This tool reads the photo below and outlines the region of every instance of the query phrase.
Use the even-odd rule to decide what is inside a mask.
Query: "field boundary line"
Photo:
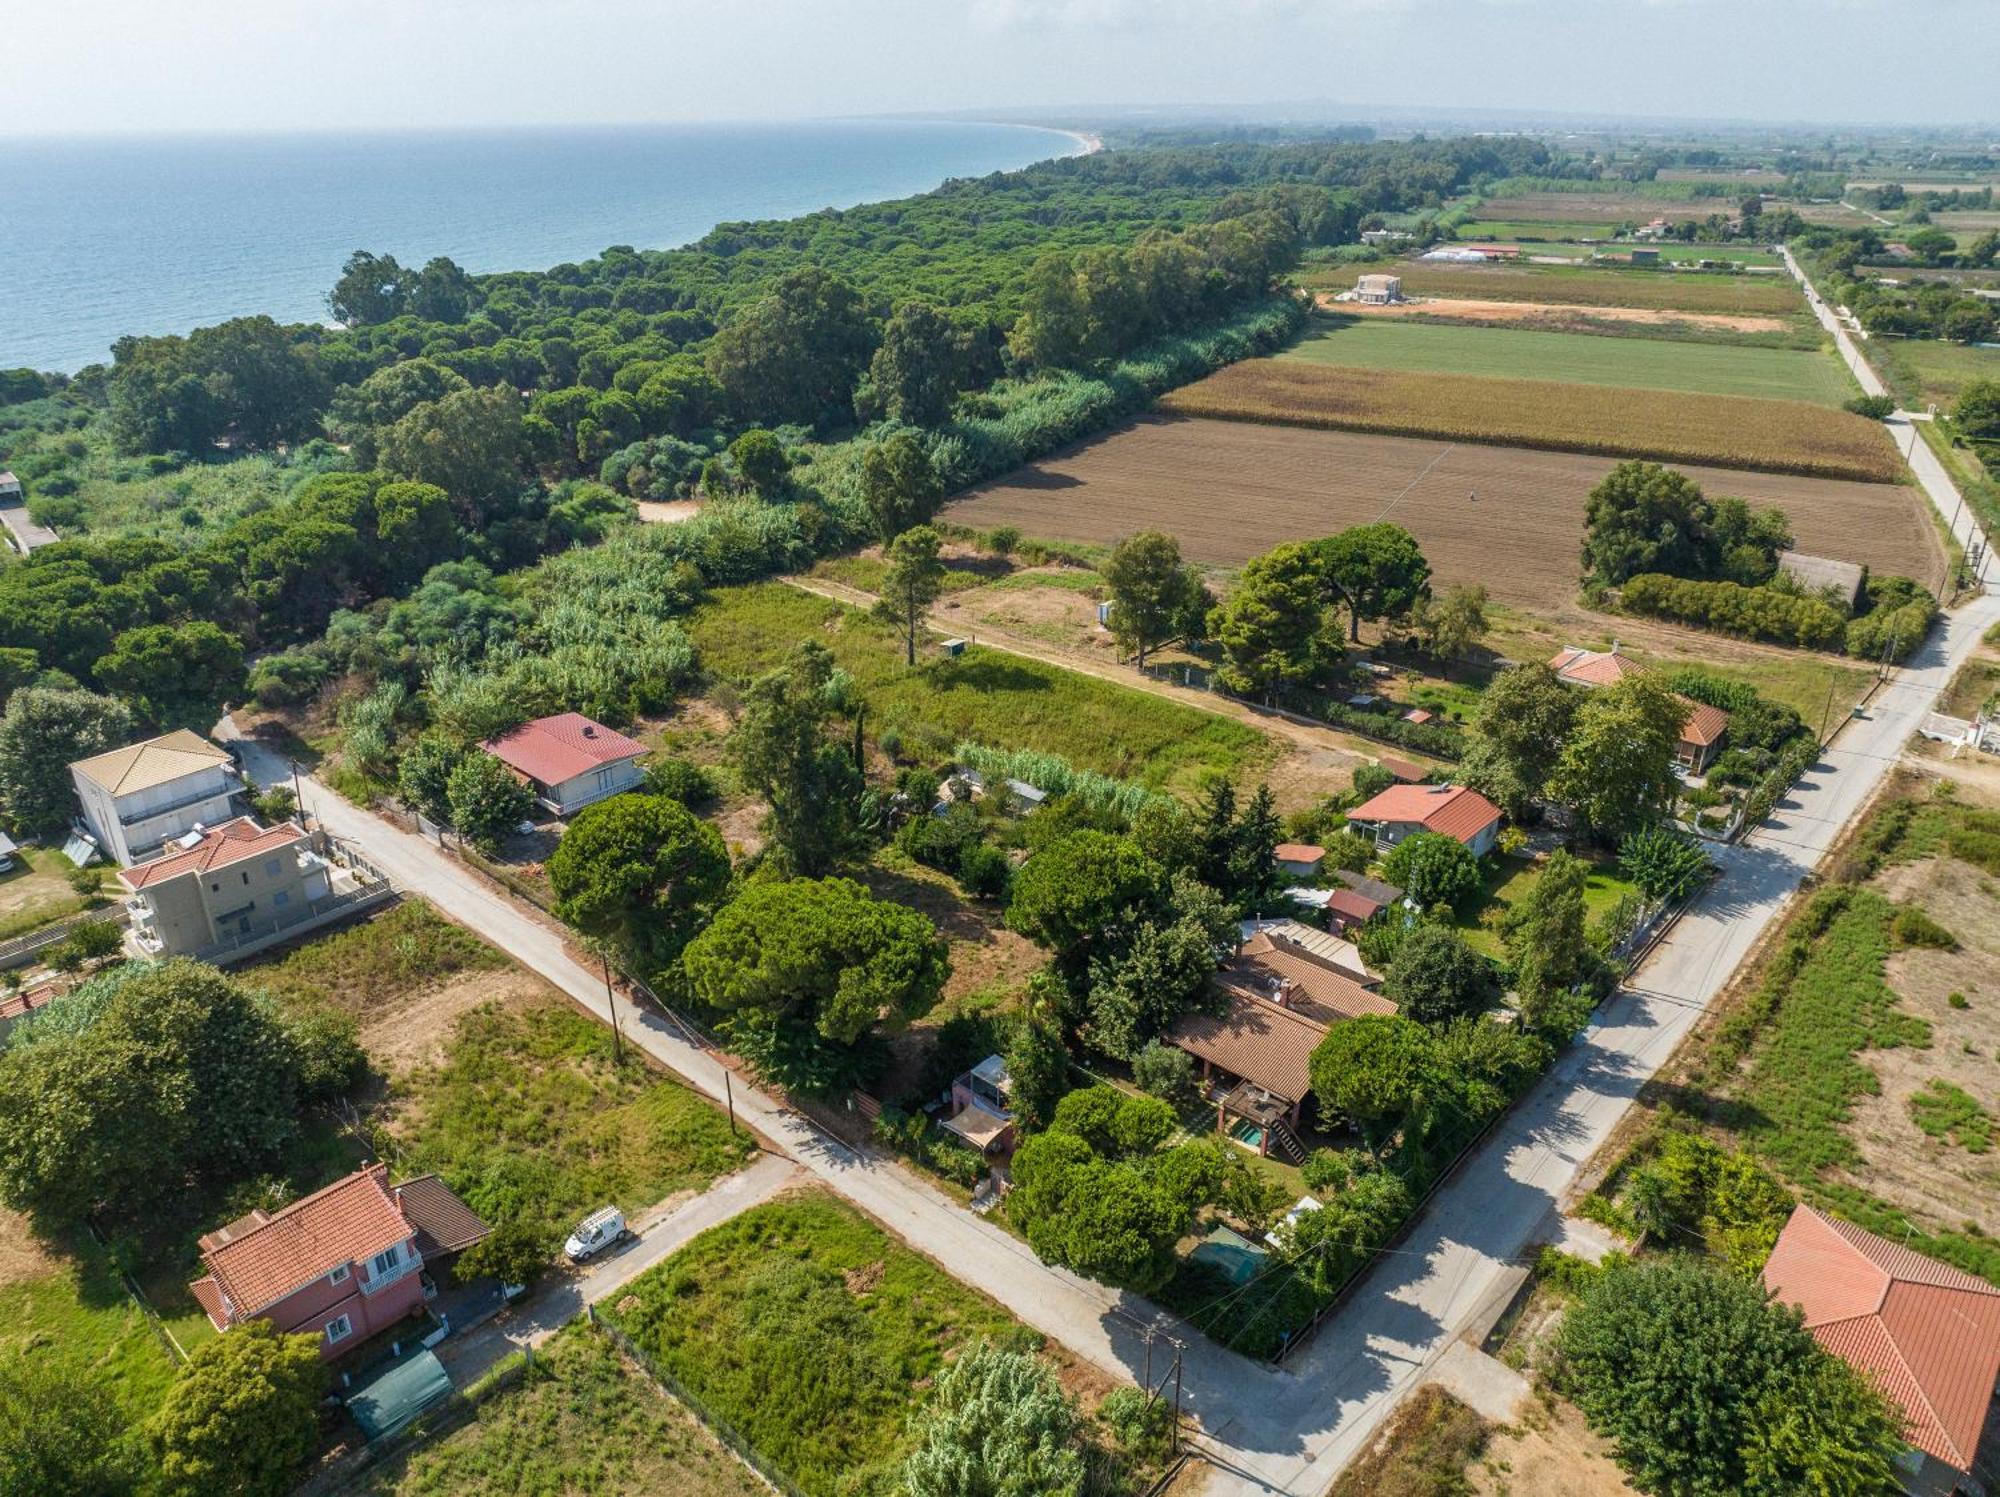
[[[1380,523],[1422,482],[1459,444],[1455,441],[1450,441],[1425,466],[1389,503],[1377,516],[1375,523]]]

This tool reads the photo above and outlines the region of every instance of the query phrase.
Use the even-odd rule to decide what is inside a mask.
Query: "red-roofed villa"
[[[529,785],[539,802],[558,817],[567,817],[588,804],[638,788],[644,779],[638,761],[647,751],[645,746],[576,712],[536,719],[484,743],[484,748],[502,761]]]
[[[370,1165],[276,1212],[254,1211],[200,1239],[206,1276],[190,1284],[191,1293],[220,1332],[250,1319],[268,1319],[284,1332],[318,1335],[322,1357],[330,1358],[423,1309],[427,1296],[421,1271],[427,1241],[455,1252],[482,1238],[490,1230],[433,1175],[390,1188],[385,1164]]]
[[[1466,786],[1396,785],[1389,787],[1349,813],[1349,824],[1365,832],[1372,832],[1378,849],[1386,851],[1417,832],[1428,831],[1448,836],[1466,846],[1476,856],[1483,856],[1493,848],[1502,818],[1501,810],[1484,796]]]
[[[1918,1497],[1984,1492],[2000,1471],[2000,1420],[1994,1417],[1995,1380],[2000,1380],[2000,1287],[1801,1204],[1788,1221],[1763,1271],[1764,1284],[1774,1297],[1803,1311],[1805,1326],[1823,1347],[1872,1379],[1893,1405],[1905,1414],[1910,1451],[1898,1464],[1903,1490]]]

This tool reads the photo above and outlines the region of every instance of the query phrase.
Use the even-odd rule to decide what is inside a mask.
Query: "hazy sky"
[[[0,0],[7,133],[380,127],[767,118],[956,109],[1176,103],[1237,106],[1285,100],[1779,120],[1965,122],[2000,118],[2000,0],[249,0]]]

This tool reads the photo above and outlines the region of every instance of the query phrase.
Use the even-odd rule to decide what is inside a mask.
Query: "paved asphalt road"
[[[1277,1373],[1191,1337],[1185,1355],[1186,1404],[1205,1430],[1204,1444],[1220,1467],[1209,1493],[1320,1494],[1453,1341],[1531,1246],[1551,1233],[1558,1200],[1637,1094],[1725,983],[1844,825],[1871,796],[1939,692],[2000,613],[2000,599],[1983,593],[1959,612],[1840,735],[1765,826],[1722,855],[1725,873],[1599,1017],[1431,1205],[1410,1234],[1290,1368]],[[855,1154],[739,1080],[734,1092],[738,1114],[804,1168],[1072,1352],[1118,1375],[1139,1378],[1148,1362],[1147,1327],[1176,1324],[1144,1301],[1041,1264],[1024,1244],[965,1210],[893,1161]],[[399,887],[422,895],[605,1018],[602,978],[570,958],[557,931],[440,850],[306,779],[306,806],[335,835],[359,844]],[[621,1004],[625,1035],[713,1099],[723,1097],[723,1067],[666,1021]],[[260,785],[285,782],[290,766],[278,755],[249,742],[245,768]],[[1153,1349],[1156,1376],[1167,1354]]]

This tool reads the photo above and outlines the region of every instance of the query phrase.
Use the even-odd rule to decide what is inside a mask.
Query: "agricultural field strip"
[[[1751,277],[1712,272],[1521,265],[1456,265],[1405,261],[1387,265],[1366,265],[1312,270],[1300,277],[1302,283],[1318,289],[1350,288],[1362,273],[1391,273],[1400,277],[1406,294],[1637,308],[1653,310],[1786,316],[1804,312],[1797,291],[1778,276]]]
[[[1498,600],[1533,608],[1575,594],[1586,491],[1612,466],[1613,459],[1528,449],[1248,423],[1151,417],[976,489],[947,510],[950,520],[979,528],[1011,524],[1032,535],[1107,544],[1144,527],[1177,533],[1185,554],[1204,565],[1234,566],[1282,541],[1321,535],[1388,515],[1415,533],[1442,582],[1484,583]],[[1943,562],[1935,530],[1908,486],[1795,477],[1680,464],[1710,495],[1734,495],[1759,505],[1778,504],[1792,517],[1801,549],[1869,564],[1874,570],[1935,578]]]
[[[1188,416],[1491,443],[1495,445],[1889,483],[1902,481],[1906,471],[1885,427],[1864,417],[1806,402],[1474,375],[1360,368],[1273,357],[1239,364],[1161,398],[1156,410]]]
[[[1344,367],[1558,382],[1805,401],[1836,408],[1856,392],[1845,368],[1822,352],[1640,337],[1595,337],[1585,333],[1530,328],[1455,326],[1397,316],[1324,319],[1275,358]]]

